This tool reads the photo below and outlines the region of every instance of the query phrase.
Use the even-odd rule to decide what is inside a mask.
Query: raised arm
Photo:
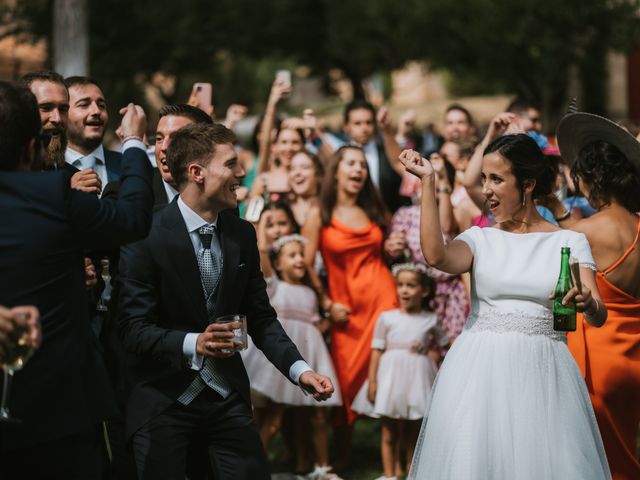
[[[121,128],[125,135],[119,193],[117,198],[98,199],[95,195],[72,189],[69,189],[66,201],[69,218],[77,233],[81,243],[88,248],[101,249],[113,248],[145,237],[150,229],[153,202],[152,179],[152,169],[142,142],[142,136],[146,127],[146,118],[141,107],[131,104],[120,112],[124,113]]]
[[[273,84],[270,93],[259,135],[259,157],[258,174],[268,170],[271,151],[272,139],[271,133],[274,127],[277,105],[282,98],[291,91],[291,85],[287,84],[281,80],[276,79]]]
[[[266,230],[266,226],[270,219],[271,211],[263,211],[257,226],[257,242],[260,258],[260,265],[264,278],[268,278],[272,276],[273,272],[269,256],[269,251],[271,247],[267,239]]]
[[[388,111],[384,106],[378,110],[377,119],[378,127],[381,133],[384,145],[385,153],[390,165],[398,175],[402,176],[405,172],[405,168],[399,160],[401,149],[395,137],[395,132],[389,118]]]
[[[465,242],[456,240],[447,245],[444,244],[436,199],[435,172],[430,162],[420,156],[418,152],[411,150],[404,150],[400,156],[400,160],[408,171],[421,179],[421,189],[422,193],[420,215],[420,237],[422,252],[428,264],[442,271],[453,274],[458,274],[470,271],[473,260],[473,254]]]
[[[458,224],[454,215],[454,210],[451,201],[452,186],[449,181],[446,171],[445,160],[439,154],[435,153],[430,156],[431,163],[436,173],[436,191],[438,199],[438,209],[440,222],[443,234],[453,234],[459,232]]]
[[[483,139],[476,147],[467,167],[462,183],[470,197],[480,209],[484,209],[484,197],[481,192],[480,181],[484,151],[490,143],[497,139],[500,135],[504,134],[515,119],[515,114],[506,112],[496,115],[491,121],[488,130]]]

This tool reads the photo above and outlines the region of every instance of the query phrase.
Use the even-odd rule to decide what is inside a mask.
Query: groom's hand
[[[334,388],[330,379],[325,376],[312,371],[306,371],[300,376],[299,383],[302,388],[308,393],[312,395],[316,400],[321,401],[329,399],[334,392]]]
[[[238,323],[213,323],[209,325],[203,333],[199,334],[196,343],[196,353],[205,357],[224,358],[232,356],[235,352],[232,340],[234,337],[233,329],[238,327]]]

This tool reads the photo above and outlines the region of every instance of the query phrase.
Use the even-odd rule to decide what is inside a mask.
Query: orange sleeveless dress
[[[367,377],[371,350],[371,344],[375,323],[381,312],[397,308],[397,299],[395,282],[383,259],[383,233],[380,227],[372,222],[365,229],[355,230],[333,219],[331,224],[321,229],[320,248],[328,275],[328,292],[332,301],[343,304],[350,309],[349,322],[344,326],[333,326],[331,336],[331,352],[343,398],[346,420],[351,425],[358,415],[351,410],[351,403]]]
[[[596,279],[599,290],[608,311],[608,319],[602,327],[596,328],[579,319],[576,331],[568,335],[568,345],[585,378],[602,437],[613,480],[640,480],[640,464],[637,457],[636,446],[638,427],[640,423],[640,300],[619,289],[607,280],[606,275],[617,267],[637,245],[640,234],[640,221],[635,240],[625,253],[612,265],[604,271],[597,273]]]

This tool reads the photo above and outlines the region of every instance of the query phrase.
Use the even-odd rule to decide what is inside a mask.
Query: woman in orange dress
[[[344,456],[341,463],[343,467],[348,463],[351,441],[352,425],[357,415],[351,409],[351,403],[367,377],[371,349],[370,345],[376,320],[380,313],[397,307],[397,301],[394,280],[383,258],[384,230],[388,224],[389,216],[370,178],[364,151],[360,147],[345,146],[336,152],[323,181],[319,205],[310,210],[302,232],[308,240],[306,259],[312,271],[317,250],[322,253],[328,277],[327,293],[316,276],[314,283],[321,297],[323,310],[334,321],[331,336],[331,351],[343,397],[344,409],[336,422],[336,435],[337,451]]]
[[[640,143],[617,125],[603,118],[583,113],[572,113],[563,118],[558,128],[558,141],[563,157],[572,165],[572,177],[597,213],[590,217],[573,223],[561,205],[555,205],[554,216],[561,219],[561,226],[584,233],[589,241],[598,271],[596,278],[599,291],[608,311],[608,319],[600,329],[579,321],[576,332],[568,335],[569,347],[585,377],[604,444],[613,480],[640,480],[640,465],[637,454],[637,439],[640,416],[640,219],[636,212],[640,212]]]

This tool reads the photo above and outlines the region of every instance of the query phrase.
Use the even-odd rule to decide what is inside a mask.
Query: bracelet
[[[565,214],[560,217],[554,217],[554,221],[555,219],[558,223],[559,222],[566,220],[571,216],[571,213],[568,209]]]
[[[324,309],[323,316],[326,319],[330,319],[331,317],[331,309],[334,303],[332,300],[331,302],[328,307],[329,308]]]
[[[448,187],[440,186],[442,187],[438,187],[437,190],[438,193],[444,193],[449,194],[451,193],[451,189]]]
[[[134,135],[129,135],[125,137],[124,137],[122,141],[122,144],[130,140],[137,140],[141,142],[143,142],[143,140],[140,136]]]

